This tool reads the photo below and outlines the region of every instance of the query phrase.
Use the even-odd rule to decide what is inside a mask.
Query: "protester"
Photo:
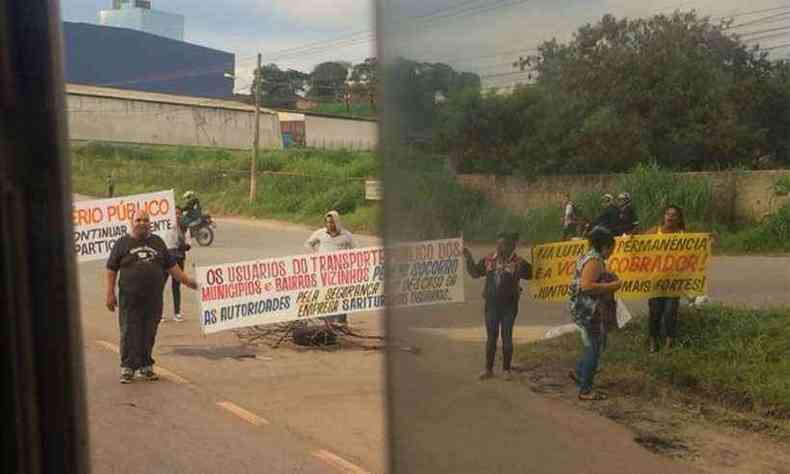
[[[111,174],[108,174],[106,179],[107,189],[107,197],[111,198],[114,196],[114,192],[115,186],[114,180]]]
[[[321,253],[332,252],[354,248],[353,235],[343,227],[339,213],[333,210],[326,213],[324,217],[325,226],[315,231],[305,242],[305,247],[312,251],[317,251]],[[324,320],[347,324],[347,315],[341,314],[342,315],[329,316]]]
[[[176,227],[174,243],[173,247],[168,249],[169,254],[183,272],[187,252],[191,249],[191,245],[187,242],[186,229],[179,222]],[[178,280],[174,278],[172,280],[172,292],[174,311],[173,320],[177,322],[183,322],[184,319],[181,313],[181,299],[180,284]],[[166,320],[163,312],[161,319],[162,323]],[[176,207],[177,212],[180,213],[180,208]],[[166,273],[165,277],[166,281],[168,277]]]
[[[613,233],[604,227],[594,227],[589,236],[591,249],[576,262],[574,276],[569,288],[570,297],[569,309],[572,320],[579,327],[584,348],[581,359],[577,362],[576,369],[568,374],[576,383],[579,390],[578,399],[583,400],[599,400],[605,398],[603,394],[592,391],[594,377],[597,370],[600,357],[605,345],[606,331],[602,309],[605,305],[601,302],[609,300],[622,284],[616,276],[606,271],[605,262],[614,249],[615,242]]]
[[[563,235],[562,240],[566,241],[575,236],[577,231],[578,219],[576,206],[572,199],[570,194],[566,192],[563,217],[562,221],[563,229]]]
[[[476,263],[470,251],[464,247],[464,253],[468,273],[474,278],[486,277],[483,295],[485,302],[485,323],[487,336],[486,349],[486,369],[480,374],[479,379],[484,380],[492,377],[497,342],[501,327],[504,378],[509,381],[512,377],[511,366],[513,351],[513,329],[518,310],[521,291],[520,280],[532,279],[532,266],[516,254],[515,250],[518,234],[499,233],[496,252]]]
[[[152,352],[155,341],[157,328],[162,313],[165,272],[169,273],[173,278],[193,289],[197,289],[197,283],[183,272],[171,257],[163,240],[150,232],[150,217],[146,211],[140,210],[133,214],[130,233],[120,238],[115,244],[107,261],[106,292],[106,306],[111,311],[119,310],[120,347],[121,365],[121,383],[127,384],[132,381],[135,371],[139,371],[144,378],[151,381],[159,379],[153,368],[155,362],[152,358]],[[118,298],[115,292],[116,281],[118,281]]]
[[[650,352],[658,352],[660,345],[662,325],[665,339],[665,347],[668,349],[672,347],[673,341],[677,335],[677,324],[680,299],[671,297],[656,297],[648,299],[649,315],[649,335],[650,341],[649,348]],[[664,208],[661,224],[647,231],[650,234],[662,234],[681,233],[686,231],[684,215],[680,207],[670,204]]]
[[[635,233],[639,223],[637,215],[633,205],[631,197],[628,192],[623,192],[618,197],[619,210],[618,223],[614,230],[615,235],[625,235]]]
[[[613,232],[620,223],[620,211],[615,202],[614,197],[610,194],[604,194],[602,197],[602,204],[603,208],[601,214],[591,223],[591,228],[599,227],[603,227]]]

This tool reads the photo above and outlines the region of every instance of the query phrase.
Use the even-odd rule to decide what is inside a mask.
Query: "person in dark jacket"
[[[633,234],[637,229],[639,222],[636,212],[634,208],[630,194],[625,191],[618,196],[619,212],[619,221],[617,226],[613,230],[615,235]]]
[[[514,252],[519,234],[499,233],[496,252],[476,262],[468,249],[464,248],[468,273],[474,278],[486,277],[483,295],[485,302],[485,323],[487,336],[486,349],[486,367],[479,377],[481,381],[492,377],[497,342],[501,328],[503,360],[503,371],[506,381],[512,378],[511,367],[513,352],[513,328],[517,314],[521,290],[520,280],[532,279],[532,266]]]
[[[184,270],[186,254],[191,248],[190,244],[187,241],[186,228],[178,221],[174,245],[172,248],[168,248],[168,252],[180,269]],[[178,322],[183,322],[184,318],[181,314],[181,294],[180,287],[181,285],[177,279],[172,278],[172,292],[174,311],[173,321]],[[163,322],[167,321],[163,313],[161,320]],[[177,213],[180,214],[181,209],[177,206]],[[167,279],[169,275],[166,274],[165,278]]]
[[[615,202],[614,197],[610,194],[604,194],[602,201],[603,209],[600,215],[590,224],[590,229],[597,227],[602,227],[614,232],[619,225],[620,221],[620,211]]]

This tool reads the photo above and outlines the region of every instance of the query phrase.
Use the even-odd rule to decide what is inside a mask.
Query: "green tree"
[[[351,80],[354,84],[351,91],[354,96],[367,98],[372,109],[375,110],[377,98],[379,94],[380,83],[379,76],[379,67],[377,57],[366,58],[362,63],[355,64],[351,71]]]
[[[780,81],[772,71],[777,67],[767,60],[767,53],[747,46],[723,25],[717,25],[691,12],[654,16],[644,19],[618,19],[608,14],[595,24],[581,27],[570,42],[562,45],[553,39],[539,46],[537,55],[519,59],[515,65],[523,70],[532,69],[539,85],[555,96],[581,105],[583,116],[570,130],[577,143],[562,160],[577,164],[569,168],[589,169],[590,156],[611,156],[600,165],[608,163],[618,168],[654,157],[663,165],[676,168],[701,169],[734,166],[749,162],[758,149],[776,152],[786,144],[787,129],[770,134],[771,128],[761,117],[767,112],[774,117],[783,115],[772,103],[781,93]],[[624,133],[613,133],[618,127]]]
[[[282,70],[275,64],[271,63],[262,66],[260,71],[261,85],[262,103],[269,106],[278,106],[294,98],[298,95],[303,92],[308,84],[309,74],[294,69]],[[251,92],[254,96],[257,79],[255,79],[251,87]]]
[[[428,63],[399,58],[382,70],[386,81],[385,92],[391,104],[397,104],[397,112],[390,118],[396,121],[401,132],[407,136],[429,136],[433,134],[438,112],[445,106],[439,98],[455,95],[465,88],[479,91],[480,79],[475,73],[459,73],[449,66],[441,63]]]
[[[311,74],[309,96],[314,98],[326,100],[336,100],[342,98],[346,91],[346,82],[349,76],[349,64],[335,61],[330,61],[321,63],[315,66]]]

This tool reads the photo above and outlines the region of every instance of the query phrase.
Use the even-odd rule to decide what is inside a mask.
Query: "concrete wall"
[[[590,191],[615,194],[625,190],[616,189],[618,175],[548,176],[532,181],[506,176],[480,175],[458,175],[458,181],[467,187],[481,191],[490,199],[499,205],[517,212],[525,212],[532,208],[544,207],[548,204],[560,205],[563,201],[566,192],[573,194]],[[679,176],[704,176],[711,179],[715,198],[713,212],[727,220],[744,221],[761,218],[775,211],[783,205],[790,202],[790,196],[776,196],[771,187],[780,176],[790,176],[790,171],[754,171],[749,172],[695,173],[679,173]],[[626,190],[637,194],[639,190]]]
[[[374,121],[349,119],[309,115],[305,115],[305,129],[306,145],[313,148],[361,150],[366,151],[375,150],[378,145],[378,123]]]
[[[67,85],[67,113],[70,139],[147,144],[205,146],[232,149],[248,149],[252,146],[254,126],[254,108],[234,102],[211,99],[203,99],[143,92],[72,85]],[[275,113],[263,112],[260,118],[260,148],[265,149],[282,149],[282,142],[279,121]]]

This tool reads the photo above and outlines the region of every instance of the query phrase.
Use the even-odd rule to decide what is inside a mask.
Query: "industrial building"
[[[235,58],[233,54],[133,29],[81,23],[63,22],[65,79],[69,83],[199,97],[220,98],[233,98],[234,80],[225,76],[235,71]],[[142,3],[138,0],[129,0]]]
[[[151,9],[151,2],[147,0],[113,0],[112,9],[99,11],[99,23],[104,26],[121,27],[157,35],[180,41],[184,41],[184,16]]]

